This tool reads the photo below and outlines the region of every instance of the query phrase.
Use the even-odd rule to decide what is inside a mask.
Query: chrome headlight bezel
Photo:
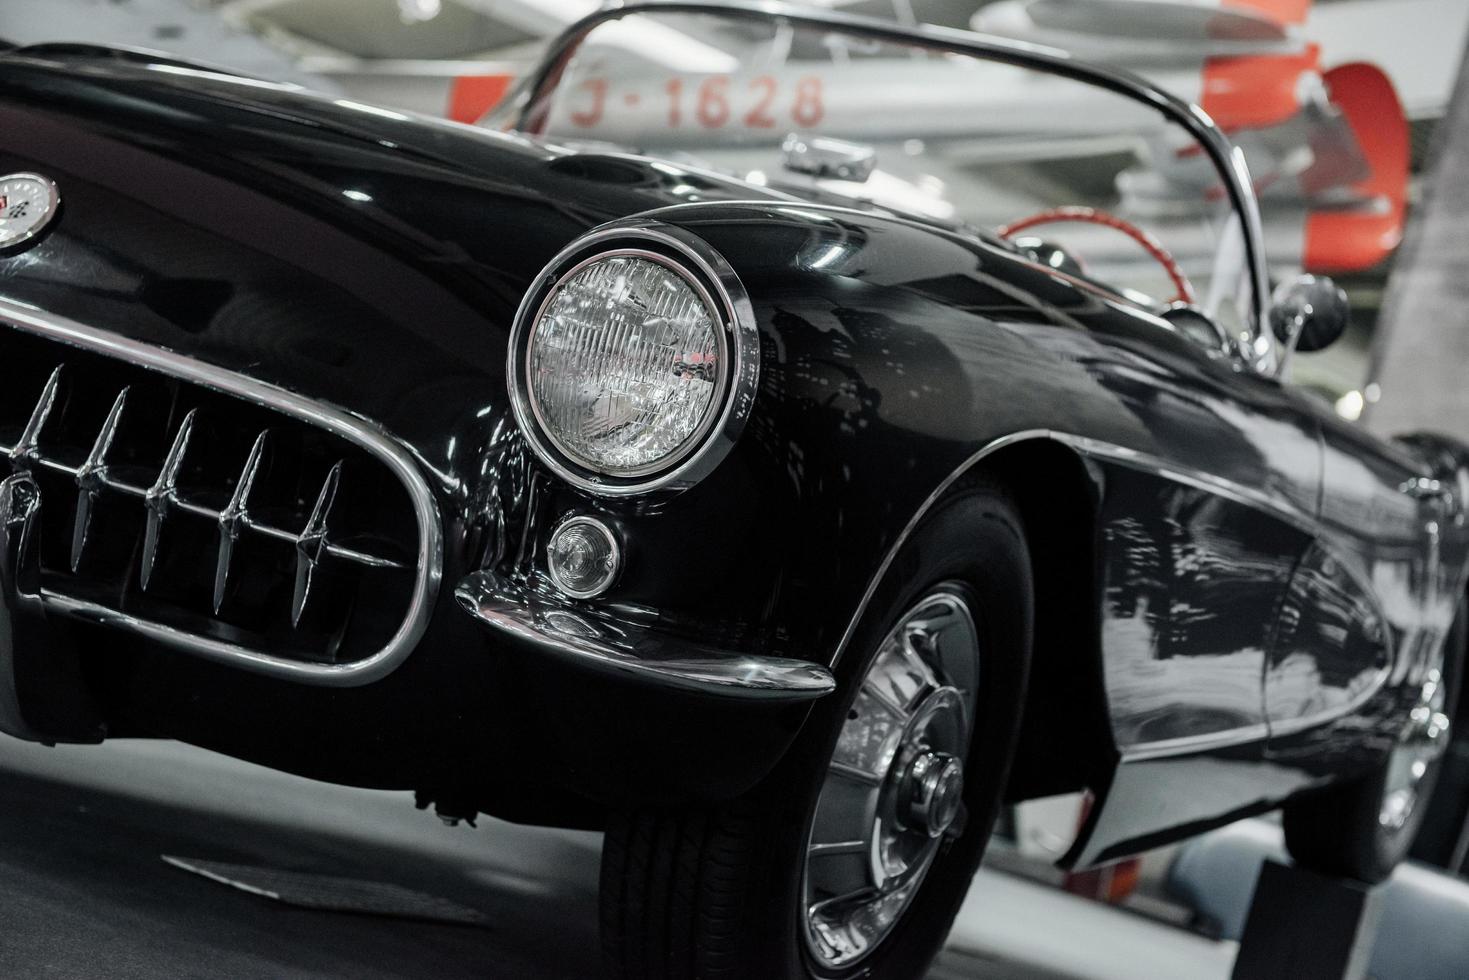
[[[557,280],[547,289],[536,311],[526,325],[526,350],[522,356],[526,382],[524,389],[525,397],[540,433],[569,464],[581,470],[613,479],[635,480],[671,469],[695,450],[713,425],[729,383],[728,367],[731,343],[720,321],[719,305],[704,284],[691,276],[683,266],[659,252],[643,247],[622,246],[595,251],[559,274]],[[669,452],[656,460],[633,467],[599,468],[595,462],[577,453],[559,437],[546,417],[531,378],[535,333],[535,327],[543,321],[563,286],[576,278],[580,273],[600,263],[618,258],[637,259],[660,266],[688,286],[705,309],[712,314],[714,339],[717,347],[718,369],[709,403],[704,409],[695,427]]]
[[[551,260],[522,299],[510,333],[507,372],[512,407],[520,430],[541,462],[568,483],[593,494],[610,497],[686,489],[708,475],[734,444],[752,409],[759,373],[758,333],[750,300],[731,265],[705,241],[682,228],[647,219],[633,219],[601,227],[576,240]],[[670,455],[634,470],[618,473],[599,470],[563,450],[545,424],[528,385],[530,344],[535,327],[561,285],[597,261],[623,255],[657,263],[683,279],[714,316],[721,368],[714,394],[697,429]]]

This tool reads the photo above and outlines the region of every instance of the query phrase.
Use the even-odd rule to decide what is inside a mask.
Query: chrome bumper
[[[646,625],[626,622],[611,624],[588,617],[572,606],[501,579],[486,570],[465,577],[454,593],[459,605],[490,631],[522,641],[539,651],[595,670],[624,675],[653,685],[723,697],[776,702],[812,701],[834,690],[837,683],[828,668],[801,660],[725,652],[657,633]]]

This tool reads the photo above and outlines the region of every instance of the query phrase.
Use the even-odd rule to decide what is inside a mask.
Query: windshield
[[[643,9],[596,23],[560,53],[520,111],[519,129],[553,142],[584,147],[613,145],[685,163],[697,162],[777,190],[882,207],[1009,240],[1063,274],[1097,283],[1154,310],[1179,302],[1195,305],[1235,336],[1249,321],[1250,294],[1241,221],[1213,160],[1191,133],[1156,107],[1095,84],[1008,60],[955,50],[939,41],[884,38],[860,28],[744,11],[675,12]]]

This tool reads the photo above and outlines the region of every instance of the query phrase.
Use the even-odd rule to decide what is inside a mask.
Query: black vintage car
[[[1469,454],[1444,438],[1372,439],[1286,383],[1292,351],[1320,348],[1342,331],[1345,299],[1324,279],[1288,280],[1270,298],[1256,203],[1242,158],[1204,115],[1143,81],[1027,46],[789,9],[629,4],[575,24],[486,127],[461,127],[139,52],[57,44],[0,57],[0,354],[0,443],[10,468],[0,488],[0,730],[40,742],[169,737],[322,780],[408,790],[441,814],[604,829],[603,930],[609,972],[624,977],[916,977],[942,942],[1004,802],[1087,789],[1094,801],[1067,863],[1100,863],[1277,806],[1298,861],[1335,874],[1381,879],[1407,849],[1437,768],[1464,646]]]

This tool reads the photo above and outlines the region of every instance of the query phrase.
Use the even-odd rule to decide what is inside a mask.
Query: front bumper
[[[604,615],[570,608],[551,597],[500,581],[491,572],[470,572],[457,591],[458,606],[441,603],[421,647],[396,671],[372,685],[329,689],[254,674],[128,637],[101,623],[81,623],[46,613],[34,546],[39,497],[29,475],[20,472],[0,483],[0,732],[41,742],[95,742],[110,734],[167,736],[312,778],[386,788],[410,788],[510,819],[595,826],[595,813],[609,806],[652,805],[735,796],[764,776],[782,757],[803,724],[810,702],[835,688],[830,672],[814,664],[717,650],[658,632],[652,624],[609,624]]]
[[[270,406],[290,418],[274,424],[310,426],[359,445],[394,474],[413,504],[413,540],[400,574],[414,583],[409,608],[391,642],[370,656],[336,662],[288,657],[264,635],[251,645],[205,608],[186,618],[144,603],[156,598],[134,571],[151,566],[147,543],[173,514],[160,554],[207,553],[218,599],[221,567],[228,571],[224,511],[209,510],[206,548],[177,524],[205,508],[181,498],[164,476],[122,480],[97,459],[95,489],[83,479],[81,466],[43,457],[24,433],[5,447],[14,474],[0,486],[0,731],[36,742],[95,742],[110,734],[172,737],[302,775],[361,785],[441,789],[487,801],[491,813],[511,794],[530,799],[542,785],[558,798],[579,797],[597,802],[728,796],[751,784],[779,760],[804,719],[806,706],[836,688],[831,672],[819,664],[749,652],[750,643],[679,633],[641,604],[578,603],[519,585],[479,566],[458,497],[435,498],[405,445],[361,419],[198,360],[0,301],[0,318],[39,346],[38,360],[105,357],[134,382],[133,402],[164,375],[198,387],[197,398]],[[63,535],[72,543],[71,574],[77,573],[76,521],[65,519],[82,498],[103,507],[116,496],[127,520],[95,520],[92,530],[120,529],[106,554],[125,573],[109,602],[56,588],[67,567],[55,546]],[[333,544],[313,514],[304,531],[290,534],[298,601]],[[26,388],[14,399],[29,432],[46,421]],[[441,576],[463,577],[453,597],[438,588]],[[149,534],[136,524],[147,513]]]
[[[465,577],[454,594],[461,607],[493,633],[523,641],[540,653],[568,661],[595,671],[614,673],[650,685],[721,697],[787,702],[811,701],[836,689],[832,672],[816,664],[792,659],[717,651],[698,643],[659,633],[655,627],[626,618],[615,621],[585,615],[572,605],[507,581],[487,570]]]

